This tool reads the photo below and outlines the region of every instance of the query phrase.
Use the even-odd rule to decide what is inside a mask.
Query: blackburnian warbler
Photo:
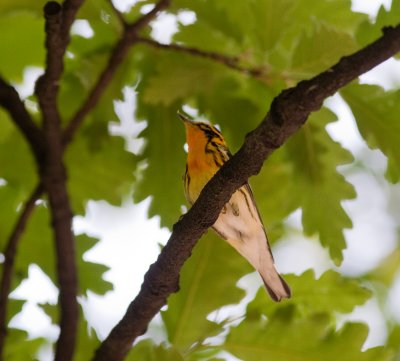
[[[213,226],[214,230],[243,256],[260,274],[268,292],[274,301],[279,301],[283,298],[289,298],[291,294],[290,288],[276,270],[273,258],[263,224],[252,193],[250,186],[246,183],[233,194],[222,210],[216,222]],[[204,186],[231,156],[226,143],[221,133],[212,125],[202,122],[194,122],[182,114],[178,113],[184,123],[186,130],[186,141],[188,145],[188,152],[186,168],[184,179],[185,196],[191,205],[195,202]]]

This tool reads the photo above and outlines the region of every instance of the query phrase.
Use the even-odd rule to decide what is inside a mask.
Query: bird
[[[220,237],[224,239],[240,253],[259,273],[272,300],[278,302],[285,298],[291,298],[291,291],[288,285],[275,268],[273,257],[264,226],[251,189],[247,182],[237,190],[236,190],[221,211],[217,220],[212,227]],[[183,121],[186,132],[186,142],[188,146],[186,168],[184,176],[184,184],[185,196],[189,204],[193,205],[199,196],[202,189],[218,170],[232,156],[220,131],[214,126],[206,122],[195,121],[178,111],[179,116]]]

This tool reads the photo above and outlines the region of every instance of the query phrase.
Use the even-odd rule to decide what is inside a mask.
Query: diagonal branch
[[[400,24],[394,28],[385,28],[383,36],[373,43],[352,55],[343,58],[333,67],[309,80],[300,82],[296,87],[285,90],[273,101],[269,112],[259,126],[246,136],[245,142],[238,152],[223,166],[204,188],[196,202],[186,215],[174,225],[173,232],[167,244],[163,249],[158,258],[146,274],[140,292],[129,306],[124,316],[99,347],[94,357],[94,361],[118,361],[124,358],[136,338],[145,332],[149,322],[166,303],[168,296],[179,289],[179,271],[190,255],[197,241],[206,230],[214,224],[222,208],[236,189],[245,183],[249,177],[259,173],[266,158],[301,127],[312,112],[320,109],[325,99],[356,78],[400,51]]]
[[[236,56],[232,57],[219,53],[207,51],[202,50],[197,48],[185,46],[178,44],[166,44],[160,43],[154,40],[149,38],[139,37],[138,42],[146,44],[155,48],[168,50],[175,51],[192,55],[215,61],[240,72],[256,77],[260,76],[265,75],[266,69],[261,67],[253,68],[241,66],[239,57]]]
[[[7,332],[6,329],[7,307],[7,303],[11,288],[12,282],[12,277],[14,269],[14,263],[18,242],[26,226],[28,220],[35,207],[35,203],[39,199],[43,192],[42,185],[36,186],[31,195],[23,207],[20,215],[8,240],[5,248],[3,252],[4,258],[3,269],[0,286],[0,360],[3,360],[3,355],[1,352],[4,348],[4,343]]]
[[[16,89],[0,77],[0,104],[9,114],[15,124],[27,140],[34,154],[37,156],[43,152],[43,136],[40,129],[37,126],[28,112]]]
[[[95,107],[106,88],[110,83],[120,64],[121,64],[129,50],[134,44],[138,42],[138,37],[137,33],[144,27],[149,24],[152,19],[161,11],[165,9],[169,4],[171,0],[160,0],[152,10],[138,19],[138,20],[131,24],[125,24],[124,32],[121,38],[114,48],[106,66],[98,78],[97,82],[80,108],[70,121],[64,132],[64,144],[68,144],[71,140],[74,134],[82,123],[86,115]]]

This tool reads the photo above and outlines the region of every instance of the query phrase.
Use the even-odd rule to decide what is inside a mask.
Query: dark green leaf
[[[141,175],[134,192],[135,202],[138,202],[150,196],[153,197],[149,211],[149,216],[161,215],[161,225],[171,227],[174,222],[179,218],[181,205],[185,204],[182,177],[185,167],[185,153],[183,147],[185,142],[184,133],[184,128],[176,113],[178,106],[172,106],[169,108],[160,107],[154,108],[145,107],[141,109],[142,113],[141,116],[148,120],[148,125],[141,135],[146,139],[147,143],[142,156],[146,164],[146,167]]]

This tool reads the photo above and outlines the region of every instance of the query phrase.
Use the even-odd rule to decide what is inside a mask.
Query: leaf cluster
[[[122,198],[131,193],[136,203],[151,196],[149,216],[160,215],[162,225],[170,228],[179,217],[184,203],[182,179],[185,161],[183,128],[176,115],[176,110],[186,106],[196,109],[199,115],[219,125],[233,152],[242,144],[245,134],[254,128],[264,116],[272,100],[280,91],[329,67],[342,57],[377,37],[381,28],[398,22],[400,0],[393,0],[391,10],[381,8],[374,23],[365,15],[351,11],[351,0],[312,0],[306,1],[174,0],[168,14],[179,16],[190,11],[197,19],[192,23],[179,22],[171,41],[184,47],[222,54],[233,59],[243,69],[258,69],[258,75],[232,68],[223,63],[184,51],[139,44],[130,51],[100,102],[90,114],[65,155],[70,196],[75,214],[84,214],[88,199],[102,200],[119,205]],[[364,324],[349,323],[336,330],[336,316],[364,304],[372,295],[362,279],[348,279],[331,270],[317,278],[312,271],[286,277],[293,290],[294,298],[283,304],[271,304],[262,288],[249,302],[244,291],[236,286],[238,279],[252,271],[249,265],[216,236],[209,234],[200,241],[181,273],[181,291],[169,298],[168,308],[161,312],[165,336],[161,344],[151,339],[151,335],[134,346],[127,360],[223,360],[227,352],[242,360],[356,360],[394,360],[399,356],[398,325],[391,330],[387,346],[361,351],[369,330]],[[328,251],[334,263],[340,265],[346,245],[346,229],[352,228],[352,219],[343,207],[343,202],[356,198],[356,191],[340,170],[340,166],[357,167],[352,154],[332,138],[326,127],[338,119],[333,112],[324,107],[308,120],[305,126],[271,157],[259,175],[250,180],[272,244],[290,233],[286,217],[301,209],[303,233],[318,240]],[[107,0],[87,0],[79,12],[77,18],[87,21],[93,31],[91,38],[73,35],[68,49],[58,102],[63,121],[69,120],[92,89],[124,27]],[[341,90],[341,95],[352,111],[360,134],[370,148],[380,150],[387,158],[386,180],[395,184],[400,178],[400,158],[399,91],[387,91],[377,86],[355,83]],[[27,67],[44,67],[44,21],[40,13],[45,1],[3,0],[0,5],[0,46],[2,50],[0,73],[16,84],[21,83]],[[38,180],[33,157],[29,148],[4,111],[0,110],[0,219],[0,246],[4,249],[7,238],[20,214],[22,205]],[[34,262],[56,284],[50,217],[45,199],[41,199],[21,239],[13,282],[13,290],[28,276],[28,266]],[[131,138],[126,140],[109,132],[110,123],[120,122],[115,112],[114,100],[123,100],[124,87],[134,88],[136,93],[135,118],[148,123],[139,136],[146,142],[138,154],[127,151]],[[79,296],[86,297],[89,290],[103,296],[113,286],[103,278],[106,266],[86,261],[83,255],[98,242],[87,236],[79,236],[76,241],[80,284]],[[13,328],[8,335],[5,357],[10,360],[29,359],[47,340],[39,339],[27,340],[27,334]],[[83,317],[81,322],[76,360],[88,360],[99,342]],[[122,15],[128,20],[136,19],[151,1],[139,2]],[[31,94],[25,101],[33,117],[38,118],[36,98]],[[389,272],[391,282],[399,269],[398,262],[388,272],[383,266],[377,281],[382,281]],[[20,311],[22,302],[11,301],[8,320]],[[56,323],[57,312],[52,305],[42,307]],[[227,306],[238,305],[236,314]]]

